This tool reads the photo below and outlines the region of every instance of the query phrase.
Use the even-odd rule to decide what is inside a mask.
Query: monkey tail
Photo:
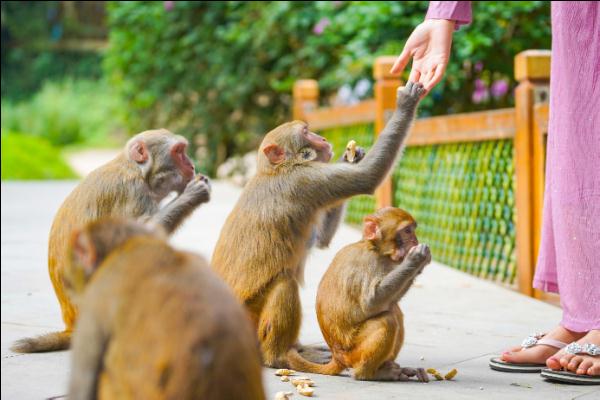
[[[287,354],[288,363],[292,369],[294,369],[303,372],[315,373],[327,375],[337,375],[345,369],[345,366],[338,361],[332,355],[332,359],[326,364],[318,364],[305,359],[300,355],[296,349],[290,349]]]
[[[11,346],[11,350],[18,353],[24,353],[47,352],[65,350],[69,348],[71,339],[71,331],[63,331],[61,332],[54,332],[30,338],[25,338],[18,340]]]

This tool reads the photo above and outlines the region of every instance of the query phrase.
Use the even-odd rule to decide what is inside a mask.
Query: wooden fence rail
[[[515,56],[515,77],[519,84],[515,92],[515,108],[423,118],[416,121],[407,140],[407,153],[423,148],[432,160],[441,157],[446,157],[430,163],[430,177],[436,175],[436,169],[454,155],[463,163],[454,165],[453,171],[467,171],[464,180],[457,179],[456,187],[439,189],[453,192],[451,199],[463,199],[461,204],[443,205],[427,212],[438,213],[434,216],[439,219],[449,210],[460,209],[463,213],[448,222],[440,222],[442,228],[430,226],[428,233],[441,239],[439,251],[451,265],[456,260],[457,267],[482,276],[493,277],[501,272],[500,264],[510,265],[510,260],[515,259],[517,275],[509,280],[509,285],[530,296],[543,297],[541,293],[533,290],[531,285],[539,246],[544,183],[545,154],[548,114],[547,106],[550,65],[550,51],[528,50]],[[317,81],[308,79],[295,82],[293,93],[294,101],[293,118],[307,121],[312,130],[327,132],[340,132],[347,128],[371,126],[375,136],[381,131],[395,107],[396,90],[401,85],[400,78],[388,73],[396,57],[386,56],[377,58],[373,66],[374,85],[374,98],[351,106],[333,107],[319,107],[319,87]],[[512,148],[510,159],[514,164],[496,172],[478,173],[473,165],[472,154],[478,155],[480,164],[502,162],[495,159],[488,159],[492,153],[498,155],[507,140]],[[375,192],[376,207],[396,205],[394,190],[404,190],[396,180],[401,170],[389,176]],[[510,197],[501,204],[478,204],[465,204],[466,199],[497,198],[497,191],[502,199]],[[487,257],[498,258],[486,264],[488,272],[468,266],[473,262],[481,263]],[[459,249],[442,250],[445,238],[453,238]],[[496,208],[495,217],[501,214],[504,205],[504,220],[498,222],[493,219],[493,211],[485,211],[486,205],[488,209]],[[429,204],[425,189],[416,201]],[[484,187],[460,188],[478,180]],[[477,153],[469,147],[478,143],[490,145],[484,148],[478,147]],[[478,226],[478,232],[464,232],[467,226]],[[367,213],[371,204],[360,208],[362,214]],[[510,254],[502,253],[499,248],[507,249]],[[468,189],[469,196],[459,194]],[[514,204],[511,199],[514,184]],[[423,190],[424,183],[416,183]],[[399,169],[406,168],[401,161]],[[493,180],[499,189],[489,183]],[[514,220],[514,231],[510,225]],[[473,211],[479,206],[480,212]]]

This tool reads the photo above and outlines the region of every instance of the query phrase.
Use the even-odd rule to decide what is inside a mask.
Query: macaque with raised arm
[[[424,92],[422,85],[409,82],[407,86],[398,90],[397,107],[375,144],[358,164],[344,163],[328,164],[332,156],[331,146],[324,138],[309,131],[307,124],[299,120],[281,125],[266,135],[259,149],[256,174],[248,183],[222,230],[213,255],[212,266],[232,288],[239,301],[245,305],[255,323],[265,365],[273,367],[287,367],[287,352],[296,343],[300,329],[301,315],[298,281],[315,224],[324,211],[355,195],[372,193],[390,171],[413,120],[417,105]]]
[[[71,242],[72,261],[64,271],[65,285],[81,309],[73,336],[69,400],[104,399],[238,399],[263,400],[262,370],[258,343],[247,314],[226,285],[214,273],[203,258],[195,254],[176,250],[166,242],[166,235],[139,222],[116,219],[102,219],[86,225],[74,233]]]
[[[353,368],[353,378],[360,380],[407,380],[415,374],[420,381],[428,381],[427,374],[421,369],[400,367],[395,361],[404,341],[403,315],[397,303],[406,294],[416,277],[431,260],[430,250],[425,244],[419,244],[415,233],[416,223],[410,214],[398,208],[386,207],[365,218],[363,239],[340,250],[335,257],[320,283],[317,295],[317,316],[322,333],[332,352],[332,360],[327,364],[317,364],[304,359],[295,349],[290,350],[288,357],[290,367],[299,371],[335,375],[347,368]]]
[[[67,250],[69,236],[74,228],[102,217],[124,217],[138,219],[153,225],[159,225],[169,233],[173,232],[198,205],[210,201],[210,184],[207,178],[201,175],[195,175],[194,166],[186,154],[187,142],[185,138],[162,129],[142,132],[129,140],[122,153],[113,160],[90,173],[70,194],[63,203],[56,215],[50,231],[48,253],[48,266],[50,277],[60,304],[65,330],[61,332],[53,332],[38,337],[21,339],[13,344],[12,350],[25,353],[62,350],[68,348],[71,334],[77,315],[77,309],[64,289],[63,274],[68,257]],[[171,192],[177,192],[179,196],[161,209],[158,204]]]

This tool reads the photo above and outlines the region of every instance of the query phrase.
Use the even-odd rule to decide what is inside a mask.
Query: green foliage
[[[28,135],[12,133],[6,133],[3,131],[1,139],[1,176],[2,180],[10,180],[14,179],[25,180],[52,179],[59,179],[76,178],[75,174],[62,158],[60,150],[54,147],[45,139]]]
[[[104,146],[111,144],[111,134],[117,133],[123,129],[123,116],[122,104],[119,97],[115,96],[108,86],[102,81],[76,81],[69,80],[58,83],[47,82],[41,90],[29,100],[19,103],[2,101],[2,129],[25,133],[45,138],[54,145],[64,145],[84,142],[91,145]]]
[[[210,148],[209,155],[216,161],[255,144],[256,137],[289,117],[291,85],[298,78],[318,78],[324,99],[344,84],[371,78],[372,62],[377,55],[399,53],[405,40],[424,16],[427,6],[425,1],[385,2],[236,2],[122,2],[109,3],[110,47],[105,62],[107,72],[126,99],[130,125],[137,131],[142,127],[167,126],[189,137],[200,135],[203,143]],[[550,43],[549,2],[536,1],[505,2],[474,2],[474,23],[456,32],[452,59],[444,82],[422,103],[421,114],[432,115],[508,106],[512,104],[513,58],[518,51],[533,48],[548,48]],[[506,81],[498,96],[491,96],[490,87],[494,81]],[[474,104],[472,97],[476,91],[478,96]]]
[[[103,27],[103,15],[101,2],[70,2],[48,1],[29,2],[15,1],[3,1],[1,5],[2,20],[1,93],[3,99],[14,101],[24,100],[40,89],[46,80],[61,80],[67,77],[74,78],[99,79],[102,73],[101,63],[102,55],[95,52],[67,50],[61,46],[61,39],[102,38],[105,34]]]

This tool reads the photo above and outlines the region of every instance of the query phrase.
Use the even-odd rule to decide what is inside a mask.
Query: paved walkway
[[[455,380],[423,384],[415,382],[403,383],[355,382],[347,376],[335,377],[311,375],[317,384],[315,395],[323,399],[534,399],[600,399],[600,387],[582,387],[547,383],[534,374],[510,374],[494,372],[487,367],[488,358],[508,346],[519,343],[529,332],[550,329],[560,318],[560,309],[434,263],[427,267],[415,286],[402,303],[407,327],[406,342],[398,360],[401,365],[432,367],[444,372],[456,367],[459,371]],[[2,302],[1,355],[2,399],[40,399],[65,394],[69,367],[69,352],[17,355],[8,350],[10,343],[21,337],[61,329],[62,325],[58,306],[47,274],[46,263],[47,237],[53,215],[64,198],[74,186],[73,182],[1,183],[1,295]],[[239,189],[225,183],[215,182],[212,202],[198,209],[172,240],[176,246],[201,252],[210,257],[219,229],[239,194]],[[307,263],[305,288],[301,292],[304,311],[301,339],[302,343],[318,343],[322,341],[314,310],[316,287],[330,260],[339,248],[359,238],[359,231],[344,225],[336,236],[330,250],[314,250]],[[264,380],[269,400],[278,391],[291,389],[291,385],[280,381],[270,369],[265,369]]]

